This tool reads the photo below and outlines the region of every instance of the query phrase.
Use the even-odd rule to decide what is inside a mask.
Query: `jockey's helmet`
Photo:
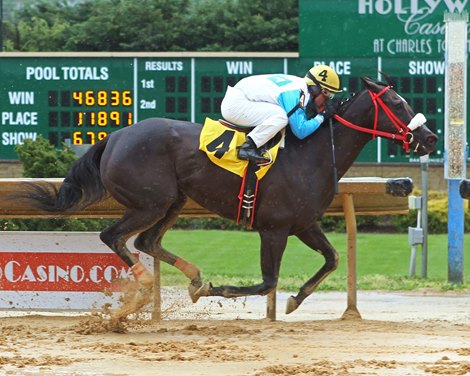
[[[322,92],[331,99],[334,95],[334,93],[341,92],[341,84],[340,79],[337,73],[330,67],[326,65],[316,65],[309,70],[305,76],[305,80],[310,90],[315,88],[315,87],[323,89]]]

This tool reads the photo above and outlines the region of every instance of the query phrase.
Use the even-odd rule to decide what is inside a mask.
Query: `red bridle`
[[[410,145],[413,141],[413,135],[409,127],[402,122],[383,101],[383,100],[379,97],[392,87],[387,86],[378,93],[375,93],[370,90],[368,90],[375,108],[374,125],[373,129],[366,128],[352,123],[336,114],[333,117],[342,124],[350,128],[363,132],[372,134],[374,139],[377,135],[378,136],[401,141],[406,152],[410,151]],[[386,132],[377,129],[378,125],[379,105],[398,131],[398,133]]]

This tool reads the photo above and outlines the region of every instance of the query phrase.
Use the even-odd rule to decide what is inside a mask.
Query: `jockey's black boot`
[[[270,159],[264,157],[259,150],[253,140],[249,137],[247,137],[247,139],[245,143],[241,145],[238,151],[238,158],[244,160],[252,160],[258,163],[263,163],[270,162]]]

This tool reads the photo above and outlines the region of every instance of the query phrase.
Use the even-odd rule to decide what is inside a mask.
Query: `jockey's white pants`
[[[257,147],[261,147],[263,145],[273,137],[288,124],[288,118],[286,113],[280,105],[266,102],[252,101],[247,98],[243,91],[235,87],[229,87],[221,104],[221,112],[224,119],[237,125],[249,127],[256,127],[247,135],[253,140]]]

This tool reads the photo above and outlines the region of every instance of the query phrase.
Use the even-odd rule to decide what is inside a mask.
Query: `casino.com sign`
[[[5,291],[68,291],[97,292],[106,289],[113,291],[119,291],[119,280],[126,279],[132,276],[130,269],[114,254],[78,253],[50,253],[16,252],[12,254],[0,253],[0,290]]]

